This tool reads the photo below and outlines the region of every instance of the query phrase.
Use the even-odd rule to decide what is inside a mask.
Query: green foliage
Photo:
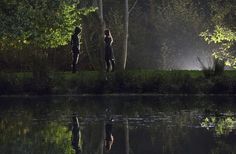
[[[234,68],[236,68],[235,48],[234,47],[236,43],[236,35],[235,22],[233,18],[235,11],[235,9],[236,5],[230,1],[220,1],[216,0],[218,1],[210,2],[210,5],[212,13],[211,20],[213,25],[213,31],[207,30],[199,34],[201,35],[208,44],[213,44],[217,46],[213,49],[212,54],[214,57],[219,59],[225,61],[225,65],[230,66]]]
[[[231,29],[224,27],[222,27],[218,25],[216,25],[214,30],[213,33],[210,33],[208,29],[207,31],[201,33],[200,36],[204,37],[204,38],[209,44],[212,43],[230,42],[232,42],[236,40],[236,33],[231,30]],[[229,46],[225,46],[228,47],[229,49]]]
[[[74,152],[71,145],[71,139],[72,133],[68,131],[68,128],[64,126],[59,124],[60,123],[51,122],[37,134],[35,134],[39,136],[37,137],[42,139],[41,140],[45,143],[41,145],[43,150],[44,149],[46,150],[45,146],[49,148],[53,149],[53,153],[60,153],[73,154]]]
[[[232,131],[234,130],[236,125],[236,121],[234,117],[232,117],[229,115],[227,116],[217,117],[213,116],[207,117],[201,122],[201,127],[206,128],[208,130],[213,129],[213,130],[217,137],[218,136],[227,135]]]
[[[23,48],[27,46],[41,47],[46,48],[52,48],[63,45],[67,44],[73,31],[74,27],[81,24],[81,16],[87,14],[91,11],[94,11],[94,8],[90,8],[79,10],[78,5],[79,3],[72,0],[55,1],[45,0],[34,1],[28,0],[12,0],[10,1],[5,0],[1,1],[0,14],[0,18],[3,31],[0,32],[0,45],[1,49],[12,48]]]
[[[1,152],[4,153],[32,153],[36,154],[45,153],[70,154],[73,154],[74,152],[71,145],[71,139],[72,133],[68,129],[68,128],[59,122],[51,122],[42,124],[38,127],[39,126],[35,127],[32,122],[34,118],[31,112],[25,110],[21,112],[20,117],[7,114],[8,115],[4,115],[4,119],[1,119],[0,131],[1,137],[0,141],[1,145]],[[7,147],[3,149],[2,147]]]
[[[218,44],[218,48],[214,49],[213,51],[213,55],[214,57],[219,59],[225,61],[225,65],[230,66],[236,68],[236,59],[234,55],[234,52],[236,52],[231,50],[231,49],[236,41],[236,32],[228,28],[219,26],[217,25],[214,30],[213,33],[210,33],[207,29],[207,31],[201,33],[200,36],[202,36],[206,42],[207,41],[210,45],[210,43]],[[235,50],[234,48],[233,50]]]

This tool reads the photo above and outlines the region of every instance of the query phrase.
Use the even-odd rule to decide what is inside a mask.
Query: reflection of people
[[[112,46],[113,40],[112,36],[110,32],[111,31],[107,29],[107,30],[104,31],[105,35],[104,41],[105,43],[105,58],[106,66],[106,70],[108,73],[111,67],[113,73],[115,65],[115,60],[113,51]]]
[[[81,30],[79,27],[76,27],[74,31],[74,33],[71,37],[71,41],[72,55],[72,73],[75,73],[76,71],[76,66],[78,62],[80,49],[79,39],[78,35],[80,34]]]
[[[80,134],[80,130],[78,118],[75,116],[73,117],[72,118],[72,146],[76,153],[76,154],[80,154],[81,152],[81,150],[79,146]]]
[[[104,144],[106,151],[110,151],[111,149],[111,147],[113,143],[114,139],[112,133],[112,120],[111,120],[107,123],[106,123],[105,127],[105,131],[106,135],[105,133],[105,139]]]

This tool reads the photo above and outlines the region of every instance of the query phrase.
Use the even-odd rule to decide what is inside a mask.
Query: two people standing
[[[115,60],[113,51],[112,46],[113,40],[112,36],[110,32],[111,31],[107,29],[104,31],[104,35],[105,51],[105,56],[106,68],[106,72],[109,72],[111,70],[113,73],[115,66]],[[81,32],[81,28],[77,27],[76,27],[72,36],[71,35],[71,40],[72,58],[72,73],[76,73],[77,69],[77,67],[80,51],[80,43],[79,36],[78,36]]]

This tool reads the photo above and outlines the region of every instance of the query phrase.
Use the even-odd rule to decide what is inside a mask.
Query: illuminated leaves
[[[236,122],[236,121],[234,117],[227,116],[225,117],[221,117],[209,116],[211,117],[206,117],[201,123],[201,127],[206,128],[208,130],[213,129],[215,133],[217,136],[226,135],[232,131],[234,128],[235,130]]]
[[[0,7],[0,20],[2,21],[1,26],[4,30],[0,32],[0,45],[1,49],[5,48],[23,48],[30,45],[35,47],[44,48],[53,48],[58,46],[67,44],[69,40],[75,26],[79,26],[81,23],[81,17],[95,10],[95,8],[88,8],[78,9],[78,2],[71,0],[56,1],[44,0],[35,1],[29,0],[12,1],[5,1],[1,2],[3,7]]]
[[[201,33],[200,36],[202,36],[205,40],[206,41],[210,44],[211,43],[224,43],[236,41],[236,32],[233,32],[231,29],[217,25],[216,25],[214,30],[213,33],[210,33],[209,30],[205,30],[207,31]],[[225,46],[228,48],[231,46]]]
[[[212,16],[211,20],[214,25],[214,27],[213,31],[207,30],[199,34],[201,35],[208,44],[213,44],[216,46],[213,50],[212,52],[214,57],[220,59],[224,61],[226,65],[231,67],[236,68],[236,62],[235,51],[236,53],[234,46],[236,43],[236,39],[235,22],[233,19],[233,15],[235,14],[235,10],[236,6],[235,3],[233,3],[229,1],[220,1],[218,0],[210,3]]]

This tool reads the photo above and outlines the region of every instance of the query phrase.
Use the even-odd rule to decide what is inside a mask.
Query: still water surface
[[[221,154],[236,154],[236,97],[195,97],[133,96],[83,96],[78,97],[0,97],[0,154],[76,154],[75,149],[80,148],[76,153],[87,154],[100,154],[104,153],[119,154]],[[114,139],[109,152],[104,147],[104,138],[106,138],[106,124],[112,124],[112,135]],[[79,124],[77,131],[79,132],[78,139],[73,131],[73,117],[77,117]],[[77,147],[73,144],[77,143]]]

